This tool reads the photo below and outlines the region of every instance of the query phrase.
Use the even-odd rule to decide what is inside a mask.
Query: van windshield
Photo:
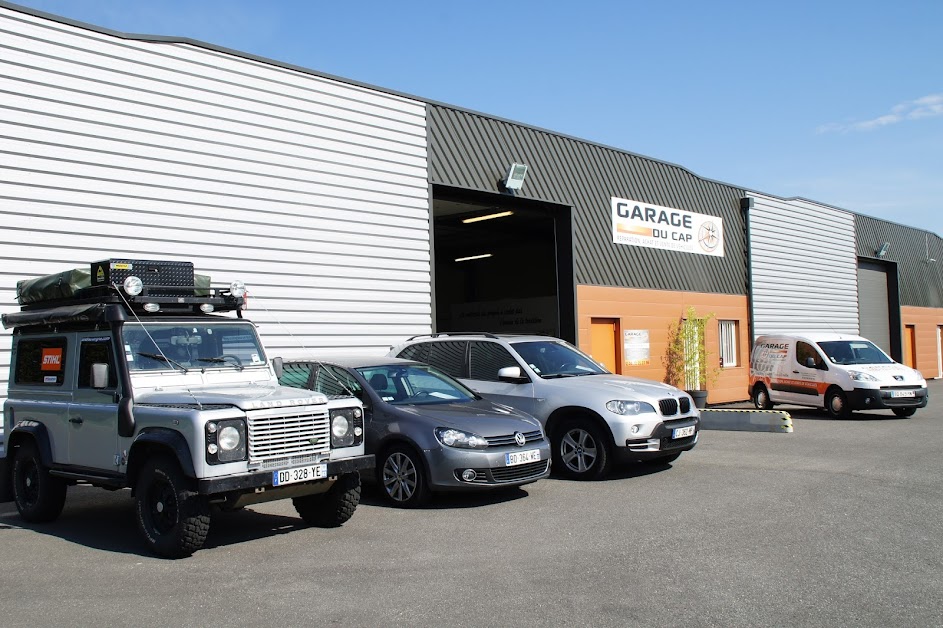
[[[889,358],[877,347],[869,341],[863,340],[842,340],[838,341],[823,341],[818,344],[830,361],[838,365],[873,364],[891,364],[895,362]]]

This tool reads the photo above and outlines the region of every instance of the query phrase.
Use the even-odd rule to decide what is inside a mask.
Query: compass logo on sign
[[[526,439],[523,433],[519,432],[515,432],[514,437],[516,442],[518,446],[522,446],[526,444]]]
[[[719,230],[716,224],[710,221],[706,221],[700,226],[698,234],[698,242],[702,249],[709,253],[714,251],[720,243]]]

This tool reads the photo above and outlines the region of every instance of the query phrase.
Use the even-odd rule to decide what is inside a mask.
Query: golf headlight
[[[123,287],[126,293],[131,296],[137,296],[143,291],[143,283],[141,279],[135,276],[128,276],[123,283]]]
[[[358,445],[363,442],[363,425],[362,410],[358,407],[349,407],[331,410],[331,446],[336,448]]]
[[[485,448],[489,445],[486,439],[478,435],[451,428],[440,428],[435,428],[435,435],[439,442],[449,447],[466,448]]]
[[[870,374],[862,371],[849,370],[848,373],[851,378],[856,381],[877,381],[879,379]]]
[[[644,413],[654,412],[654,408],[649,404],[644,402],[629,400],[612,400],[607,403],[606,407],[609,411],[621,416],[632,416]]]

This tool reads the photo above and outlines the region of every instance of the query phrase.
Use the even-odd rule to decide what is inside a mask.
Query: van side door
[[[784,380],[783,391],[783,401],[809,406],[820,406],[824,404],[825,380],[827,369],[824,359],[814,345],[803,341],[796,341],[794,357],[789,364],[787,370],[788,379]]]

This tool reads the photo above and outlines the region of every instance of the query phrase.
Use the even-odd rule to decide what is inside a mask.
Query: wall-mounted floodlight
[[[507,175],[503,183],[504,187],[508,190],[518,190],[522,188],[528,167],[526,164],[512,163],[510,167]]]
[[[883,258],[887,254],[890,245],[889,242],[884,242],[880,247],[875,253],[878,258]]]

